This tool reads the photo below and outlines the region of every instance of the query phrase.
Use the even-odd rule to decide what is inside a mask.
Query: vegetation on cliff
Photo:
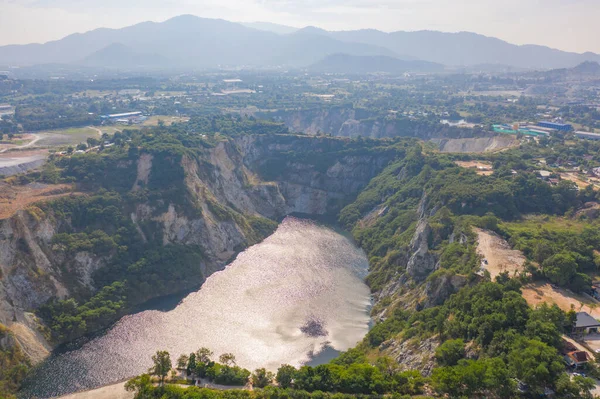
[[[63,228],[52,238],[52,251],[62,254],[65,260],[61,266],[68,282],[70,264],[77,254],[86,253],[102,262],[103,266],[93,274],[93,283],[100,290],[90,295],[90,288],[73,279],[69,284],[75,294],[74,298],[51,302],[38,311],[46,321],[55,340],[61,342],[68,341],[105,327],[140,303],[157,296],[170,294],[197,286],[205,279],[201,266],[207,261],[200,246],[171,243],[165,244],[161,226],[152,220],[134,222],[130,216],[139,205],[149,206],[157,216],[173,204],[177,213],[193,218],[203,214],[199,201],[186,185],[186,175],[182,164],[184,155],[203,162],[207,169],[214,168],[203,156],[202,149],[214,145],[215,133],[208,140],[199,134],[188,134],[188,130],[176,126],[171,128],[162,127],[143,132],[130,130],[112,137],[113,146],[98,153],[78,154],[67,157],[57,157],[44,169],[53,173],[42,173],[41,180],[74,181],[87,195],[68,197],[39,205],[43,212],[58,221]],[[227,204],[219,203],[209,196],[206,200],[208,208],[217,220],[237,223],[246,235],[248,246],[273,233],[276,223],[255,215],[244,215]],[[256,126],[265,127],[264,123],[246,121],[241,122],[225,117],[194,121],[187,129],[199,130],[217,128],[229,135],[251,133]],[[143,154],[152,155],[152,161],[147,182],[136,182],[138,161]]]
[[[30,366],[30,362],[22,351],[12,334],[6,327],[0,324],[0,397],[12,398],[12,393],[14,393],[29,371]]]
[[[489,396],[510,397],[518,396],[516,380],[527,387],[528,392],[541,394],[550,387],[563,398],[574,393],[587,397],[593,382],[582,378],[569,379],[563,363],[561,335],[572,331],[574,311],[566,313],[555,306],[530,309],[520,291],[521,281],[543,278],[578,291],[589,290],[592,281],[587,273],[597,270],[594,248],[599,245],[594,222],[579,220],[575,228],[551,223],[552,216],[541,219],[523,219],[522,215],[533,213],[549,215],[571,215],[585,203],[597,199],[594,190],[578,190],[574,183],[564,180],[553,186],[540,179],[530,158],[521,155],[522,149],[491,156],[497,158],[492,176],[480,176],[475,171],[456,167],[450,157],[434,154],[424,155],[416,148],[405,159],[391,165],[360,194],[356,202],[341,210],[340,219],[370,256],[371,272],[366,280],[379,298],[372,315],[381,318],[357,349],[371,357],[385,355],[394,343],[433,338],[441,344],[430,382],[439,393],[457,397]],[[525,274],[511,280],[507,273],[500,276],[497,283],[486,282],[480,270],[481,258],[475,251],[476,242],[471,225],[494,230],[506,237],[530,258],[529,275]],[[426,281],[422,287],[412,285],[411,280],[423,281],[410,264],[415,264],[425,272]],[[461,276],[461,284],[450,283],[447,276]],[[432,291],[430,287],[445,286],[444,290]],[[430,258],[420,253],[424,249]]]
[[[524,383],[531,394],[541,394],[550,388],[563,397],[589,396],[590,379],[568,377],[561,359],[561,336],[572,329],[575,312],[565,312],[553,305],[531,309],[521,294],[522,283],[541,277],[579,291],[590,287],[588,273],[597,269],[595,249],[600,243],[595,223],[581,219],[577,229],[557,229],[545,223],[555,217],[572,217],[584,203],[598,199],[593,189],[577,190],[573,182],[561,181],[552,186],[538,177],[532,160],[522,148],[487,157],[494,163],[494,173],[488,177],[455,165],[453,156],[426,152],[414,140],[337,140],[286,135],[280,124],[225,117],[193,120],[190,124],[141,132],[127,131],[113,138],[115,145],[100,152],[53,159],[42,179],[77,182],[89,194],[51,202],[40,207],[43,212],[66,222],[52,240],[53,250],[65,256],[65,274],[74,254],[84,252],[103,259],[104,265],[92,277],[99,290],[93,293],[81,285],[78,298],[50,303],[40,311],[58,340],[69,340],[107,325],[132,307],[153,296],[172,292],[183,283],[199,283],[203,276],[199,266],[206,254],[192,245],[166,244],[155,223],[134,223],[129,215],[142,203],[159,215],[173,205],[178,213],[197,218],[207,211],[215,218],[243,225],[247,245],[271,233],[274,223],[254,215],[247,215],[208,194],[201,205],[186,184],[187,171],[182,164],[186,158],[194,158],[206,175],[216,172],[202,151],[228,138],[267,132],[270,155],[255,162],[258,174],[268,181],[290,176],[290,165],[299,164],[319,173],[328,170],[344,157],[381,157],[383,166],[393,160],[339,215],[339,219],[369,256],[370,272],[367,281],[377,299],[372,313],[377,322],[362,343],[329,364],[315,367],[282,367],[276,377],[281,389],[271,388],[251,393],[221,393],[193,388],[153,387],[145,375],[131,382],[139,397],[246,397],[328,397],[328,393],[418,395],[426,385],[441,395],[513,398]],[[482,270],[473,226],[494,230],[507,238],[530,259],[529,274],[514,276],[502,275],[493,283]],[[437,349],[424,378],[418,371],[401,371],[392,349],[404,342],[435,341]],[[196,353],[189,372],[226,384],[243,384],[252,374],[234,365],[203,362]],[[137,165],[143,155],[153,156],[148,181],[138,180]],[[522,218],[531,212],[545,215],[542,221]],[[546,142],[534,151],[552,156]],[[268,377],[261,372],[261,384]]]

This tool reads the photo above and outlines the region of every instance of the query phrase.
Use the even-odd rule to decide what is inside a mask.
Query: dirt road
[[[523,265],[525,261],[525,257],[520,251],[511,249],[508,243],[495,233],[490,231],[474,228],[478,236],[478,245],[477,250],[487,262],[482,265],[490,274],[493,281],[500,273],[507,271],[511,277],[523,270]]]
[[[32,139],[31,141],[23,145],[15,146],[10,145],[9,147],[5,147],[0,149],[0,153],[3,153],[9,150],[18,149],[28,148],[31,147],[37,143],[42,137],[38,134],[30,134],[26,137]]]

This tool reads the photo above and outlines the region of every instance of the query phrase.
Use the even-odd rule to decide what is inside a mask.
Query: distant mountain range
[[[444,65],[420,60],[402,60],[397,58],[386,56],[359,56],[344,54],[333,54],[310,66],[308,69],[315,72],[336,73],[357,74],[374,73],[379,72],[395,74],[399,74],[407,72],[440,72],[444,70]]]
[[[161,68],[176,67],[180,68],[253,67],[281,67],[302,68],[318,63],[335,61],[326,57],[336,54],[346,54],[351,56],[395,58],[399,61],[418,60],[451,66],[499,65],[535,69],[569,68],[586,61],[600,61],[600,55],[592,53],[577,54],[534,45],[517,46],[501,40],[467,32],[449,33],[427,31],[387,33],[375,30],[364,30],[332,32],[313,27],[298,29],[270,23],[251,23],[241,24],[215,19],[208,19],[185,15],[161,23],[147,22],[120,29],[97,29],[86,33],[69,35],[63,39],[42,44],[0,46],[0,65],[72,64],[99,67],[134,68],[138,67]],[[391,65],[395,61],[379,58],[380,65]],[[353,59],[355,68],[362,62]]]
[[[297,31],[300,29],[296,28],[287,26],[268,22],[250,22],[246,23],[240,23],[246,27],[253,28],[259,30],[267,31],[279,34],[289,34]]]

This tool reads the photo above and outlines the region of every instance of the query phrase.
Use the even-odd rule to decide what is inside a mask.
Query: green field
[[[157,126],[159,121],[163,121],[167,126],[176,123],[186,122],[190,119],[188,117],[170,116],[160,115],[156,115],[148,118],[141,126]]]

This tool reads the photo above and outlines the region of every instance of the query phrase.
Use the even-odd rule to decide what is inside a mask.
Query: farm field
[[[87,140],[89,137],[98,138],[99,136],[98,128],[86,127],[81,128],[73,128],[54,130],[35,133],[40,136],[40,140],[36,144],[36,146],[43,147],[54,147],[70,145],[76,145]]]
[[[190,117],[167,116],[160,115],[156,115],[148,118],[141,126],[157,126],[161,120],[168,126],[174,123],[180,123],[189,121]]]

